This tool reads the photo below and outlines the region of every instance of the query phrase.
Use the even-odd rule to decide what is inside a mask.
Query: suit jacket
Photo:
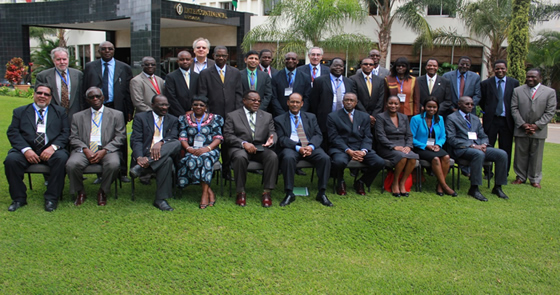
[[[215,67],[215,61],[211,59],[207,58],[207,67],[204,69],[202,69],[200,70],[205,70],[205,69],[210,68]],[[191,73],[195,73],[194,68],[195,70],[195,63],[194,56],[190,67]],[[199,72],[198,74],[200,74]]]
[[[117,152],[126,142],[126,126],[122,112],[104,106],[104,109],[101,124],[101,141],[103,149],[105,149],[109,152]],[[70,144],[72,149],[81,150],[84,148],[89,148],[92,122],[92,114],[91,107],[75,114],[72,121],[70,137]]]
[[[429,130],[425,120],[426,112],[421,113],[412,117],[410,123],[410,130],[412,134],[413,138],[413,146],[425,150],[429,136]],[[443,147],[446,141],[446,134],[444,120],[442,116],[439,116],[439,120],[436,124],[432,119],[432,127],[435,134],[435,144],[441,147]]]
[[[278,143],[281,148],[285,148],[295,150],[296,144],[301,146],[301,142],[295,142],[290,139],[292,131],[290,112],[278,116],[274,119],[276,131],[278,135]],[[320,148],[323,140],[323,137],[321,132],[315,115],[311,113],[303,112],[300,111],[300,121],[303,125],[304,132],[309,143],[309,145],[312,145],[316,148]]]
[[[273,76],[272,81],[272,98],[269,109],[274,116],[280,115],[289,111],[287,104],[288,96],[285,96],[285,90],[289,85],[285,69],[282,69]],[[293,92],[296,92],[302,95],[304,104],[300,111],[307,111],[309,107],[309,99],[311,91],[311,77],[301,71],[297,70],[294,78],[293,87]]]
[[[378,151],[384,152],[382,150],[391,150],[397,146],[413,147],[413,137],[411,131],[409,120],[407,115],[397,112],[398,124],[398,129],[394,124],[391,119],[389,112],[386,111],[379,114],[376,118],[375,128],[376,140]]]
[[[197,87],[199,75],[191,70],[189,75],[190,79],[190,89],[188,88],[181,70],[177,69],[166,76],[165,83],[165,94],[168,99],[170,105],[169,109],[169,113],[177,117],[185,114],[191,107],[193,98],[197,93]]]
[[[514,136],[519,137],[529,137],[541,139],[545,139],[547,136],[547,128],[548,124],[555,115],[557,102],[555,90],[541,84],[534,95],[534,99],[531,99],[531,88],[525,84],[514,89],[511,105],[511,110],[515,125]],[[532,135],[528,136],[521,127],[524,123],[535,124],[538,126],[538,130]]]
[[[378,66],[378,74],[377,76],[382,79],[386,78],[385,77],[390,75],[390,71],[387,69],[381,66]],[[357,70],[356,74],[361,74],[362,72],[361,68]]]
[[[483,127],[486,133],[488,133],[491,125],[492,125],[498,103],[498,94],[496,84],[495,77],[491,77],[481,82],[481,99],[479,104],[484,113],[483,116]],[[506,118],[507,125],[509,130],[514,130],[514,125],[513,118],[511,114],[511,101],[514,88],[519,87],[519,81],[513,78],[508,76],[506,80],[503,99],[504,99]]]
[[[11,123],[7,131],[7,136],[11,145],[15,150],[20,151],[26,147],[30,147],[38,154],[51,145],[56,145],[63,149],[67,146],[70,132],[68,119],[65,108],[52,104],[48,106],[46,133],[48,141],[40,151],[34,143],[36,136],[37,127],[35,113],[33,103],[14,109]]]
[[[132,130],[133,129],[130,139],[130,146],[132,149],[132,158],[135,163],[138,157],[149,156],[155,128],[154,116],[152,111],[147,111],[135,114]],[[168,114],[164,116],[163,122],[162,135],[164,143],[169,141],[178,139],[178,135],[179,131],[178,126],[178,118],[172,115]]]
[[[69,95],[70,103],[67,115],[71,122],[73,114],[74,114],[88,107],[84,100],[82,85],[83,81],[83,73],[80,71],[72,68],[68,68],[70,83],[70,91]],[[58,74],[54,68],[49,68],[37,74],[36,81],[36,85],[40,83],[48,85],[52,88],[52,97],[51,104],[61,105],[61,100],[58,87],[56,81],[56,77]]]
[[[468,70],[464,89],[463,96],[468,96],[472,98],[475,106],[479,104],[481,94],[480,85],[480,76],[474,72]],[[459,90],[457,86],[457,81],[458,77],[457,75],[458,71],[456,69],[455,71],[451,71],[444,74],[443,77],[449,80],[452,90],[452,96],[453,108],[458,109],[458,100],[460,96]],[[476,111],[473,107],[473,113]]]
[[[151,102],[154,95],[158,94],[154,86],[151,81],[143,71],[130,81],[130,94],[132,102],[135,108],[135,113],[148,111],[152,110],[151,106]],[[163,79],[158,76],[154,75],[156,81],[159,88],[161,94],[165,94],[165,83]]]
[[[314,113],[317,117],[321,131],[325,134],[327,134],[327,116],[332,112],[333,104],[333,96],[334,98],[332,82],[329,75],[318,77],[314,82],[314,86],[311,92],[310,107],[310,112]],[[346,92],[352,92],[356,93],[356,86],[354,81],[348,78],[342,76],[342,77]]]
[[[255,135],[253,139],[249,123],[245,114],[245,108],[241,108],[227,114],[223,130],[224,137],[225,141],[229,148],[228,149],[230,156],[236,149],[242,149],[242,142],[248,142],[256,145],[261,144],[265,144],[271,134],[273,135],[275,144],[277,140],[277,135],[275,131],[274,122],[271,114],[259,109],[255,115]]]
[[[257,88],[256,90],[259,94],[262,101],[259,109],[266,111],[270,102],[272,98],[272,88],[271,79],[267,73],[257,70],[256,75],[257,73]],[[250,89],[248,79],[248,69],[244,69],[240,71],[241,77],[241,82],[243,89],[243,94]]]
[[[113,84],[113,96],[114,108],[122,112],[127,121],[128,115],[134,114],[134,109],[130,97],[130,82],[132,78],[132,72],[130,66],[115,59],[115,64]],[[103,85],[102,74],[102,60],[99,59],[94,61],[87,63],[84,69],[83,92],[84,100],[85,102],[85,91],[90,87],[95,86],[102,89]]]
[[[201,72],[199,77],[198,94],[208,98],[208,112],[216,114],[226,118],[226,114],[242,107],[242,100],[243,90],[241,82],[241,75],[238,69],[225,64],[226,70],[224,82],[223,84],[215,66],[209,67]]]
[[[310,66],[310,64],[307,64],[297,67],[297,70],[300,71],[300,70],[304,73],[310,76],[311,79],[312,77],[312,72]],[[330,68],[322,64],[319,64],[318,67],[320,67],[321,74],[314,78],[316,79],[321,76],[328,76],[330,73]]]
[[[367,86],[363,73],[359,73],[354,75],[349,78],[353,80],[356,86],[356,93],[358,97],[358,105],[355,107],[359,110],[367,113],[372,116],[375,116],[379,113],[383,111],[385,84],[385,80],[378,77],[379,76],[372,75],[372,93],[370,96]]]
[[[341,109],[337,111],[330,113],[327,118],[327,122],[329,145],[329,154],[342,151],[343,152],[348,148],[352,150],[360,150],[365,149],[371,152],[372,148],[372,137],[369,114],[354,109],[353,124],[344,109]]]
[[[451,150],[452,156],[454,155],[459,157],[463,155],[470,145],[475,144],[474,140],[469,139],[468,132],[472,131],[477,133],[477,137],[476,144],[489,144],[488,138],[483,129],[479,118],[475,115],[471,113],[470,116],[470,120],[471,128],[469,129],[465,118],[461,115],[458,110],[447,117],[445,122],[447,134],[447,142]]]
[[[272,77],[280,70],[273,68],[275,67],[270,66],[270,69],[271,75],[269,76],[272,80]],[[260,71],[262,71],[260,64],[258,64],[260,65],[256,68]]]
[[[420,103],[423,107],[425,101],[429,96],[433,96],[437,98],[439,106],[438,114],[445,117],[453,112],[452,90],[450,81],[438,74],[435,81],[433,85],[431,95],[429,92],[428,83],[428,79],[427,74],[418,78],[417,82],[419,86],[420,96]]]

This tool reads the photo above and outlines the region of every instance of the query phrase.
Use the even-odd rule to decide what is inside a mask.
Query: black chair
[[[421,168],[431,168],[431,162],[424,160],[419,160],[420,166],[421,167],[419,171],[420,171],[420,176],[418,176],[420,181],[418,182],[419,186],[419,190],[420,192],[422,191],[421,172]],[[457,166],[455,166],[455,160],[451,158],[450,159],[450,169],[452,173],[452,189],[455,190],[455,169],[457,169]]]
[[[469,161],[465,159],[457,158],[459,159],[455,159],[456,170],[457,169],[460,169],[459,166],[470,166],[470,161]],[[487,169],[487,171],[492,171],[493,163],[494,162],[488,161],[484,161],[483,165],[484,166],[482,167]],[[461,189],[460,188],[460,178],[461,174],[458,170],[457,177],[457,190]],[[487,183],[489,189],[490,187],[490,177],[488,177],[488,181]]]
[[[358,171],[354,176],[354,182],[356,182],[358,178],[360,172],[359,171],[364,168],[368,168],[369,166],[361,162],[355,161],[356,160],[351,160],[347,165],[345,169],[355,169]],[[336,179],[333,177],[331,177],[333,181],[333,192],[336,193]],[[369,193],[370,191],[370,186],[367,187],[368,191]]]

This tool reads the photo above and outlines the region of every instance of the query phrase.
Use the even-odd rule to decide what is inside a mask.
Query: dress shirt
[[[375,69],[374,67],[371,73],[372,74],[378,76],[379,76],[379,66],[380,68],[379,64]]]
[[[501,79],[495,77],[496,87],[497,91],[499,88],[499,81],[502,80],[503,80],[502,85],[502,96],[504,100],[503,101],[503,106],[502,111],[503,109],[501,116],[504,117],[506,116],[506,110],[504,92],[505,94],[506,76],[505,76]]]
[[[55,76],[58,94],[61,99],[62,99],[61,92],[62,83],[61,75],[62,73],[58,71],[59,70],[55,68],[56,73],[57,72]],[[68,98],[70,102],[71,100],[71,83],[69,71],[67,68],[65,72],[66,77],[66,81],[68,90]]]
[[[194,71],[195,73],[199,73],[203,70],[207,68],[208,61],[207,57],[203,63],[200,63],[198,62],[196,56],[194,59]]]
[[[319,63],[320,64],[316,65],[309,64],[310,70],[310,76],[313,76],[313,67],[317,68],[316,69],[316,71],[315,80],[316,78],[321,76],[321,64]]]
[[[37,111],[39,111],[41,109],[34,103],[33,102],[33,106],[36,111],[35,112],[35,126],[37,122],[39,118],[39,117]],[[44,111],[43,114],[43,122],[46,127],[47,125],[47,120],[48,106],[43,109],[43,110],[47,110],[47,112]],[[31,147],[26,147],[21,150],[21,151],[23,155],[27,150],[32,149]],[[47,134],[45,131],[45,147],[48,142],[48,140]]]
[[[330,75],[331,83],[333,94],[333,107],[332,109],[334,110],[336,106],[337,100],[336,93],[337,95],[337,90],[336,85],[337,87],[336,79],[340,79],[339,83],[340,83],[339,89],[340,89],[342,97],[341,98],[342,100],[346,92],[345,89],[344,81],[343,80],[343,76],[336,77],[331,73]]]
[[[188,72],[188,75],[186,76],[189,80],[190,78],[190,74],[191,76],[190,69],[188,70],[184,70],[181,68],[179,68],[181,72],[183,77],[185,77],[185,76]],[[190,81],[186,82],[188,81],[185,81],[189,87],[188,87],[190,90]]]
[[[460,88],[461,74],[458,69],[457,72],[457,78],[456,82],[457,90],[457,95],[460,96]],[[464,73],[464,79],[465,87],[467,82],[468,71]]]
[[[100,120],[98,125],[99,133],[101,136],[102,128],[102,116],[104,112],[104,105],[102,105],[100,109],[98,111],[100,114]],[[95,115],[95,110],[92,108],[90,108],[92,115],[92,123]]]
[[[295,116],[298,116],[298,124],[302,126],[302,130],[304,130],[305,131],[301,116],[301,112],[297,112],[299,113],[295,115],[294,114],[290,112],[291,130],[291,137],[293,136],[298,137],[297,128],[297,127],[295,124]],[[301,147],[300,145],[296,145],[295,148],[298,153]],[[311,144],[307,144],[313,149],[311,150],[315,150],[315,147]],[[299,142],[299,138],[297,142],[296,140],[296,143]]]
[[[218,65],[215,65],[216,68],[218,72],[219,75],[221,70],[223,71],[224,78],[225,80],[226,72],[226,68],[227,68],[225,64],[223,68],[218,67]]]
[[[160,130],[160,134],[163,140],[164,136],[164,130],[163,126],[164,122],[164,116],[161,116],[162,120],[161,121],[161,126],[158,127],[162,128]],[[160,116],[159,116],[154,112],[152,112],[154,120],[154,135],[155,133],[155,128],[158,128],[155,126]],[[153,135],[152,136],[153,138]]]
[[[436,80],[437,78],[437,74],[434,74],[433,78],[428,75],[426,75],[426,80],[428,87],[429,90],[430,80],[432,80],[432,87],[436,86],[435,85]]]
[[[254,81],[255,81],[254,86],[255,91],[257,88],[257,69],[255,68],[254,72],[247,68],[247,74],[248,84],[250,88],[251,86],[251,73],[253,73]]]
[[[113,102],[114,98],[113,93],[113,86],[114,78],[115,66],[116,62],[115,61],[113,57],[108,63],[109,74],[108,77],[108,96],[109,96],[104,103]],[[105,64],[106,62],[102,59],[101,58],[102,77],[103,77],[105,69]]]
[[[247,120],[247,121],[250,127],[250,123],[249,123],[251,119],[251,113],[245,106],[243,107]],[[253,112],[254,118],[255,128],[256,130],[256,113],[258,112]],[[244,148],[243,144],[249,142],[247,141],[242,141],[241,146],[241,148]]]
[[[295,70],[291,71],[293,73],[292,80],[293,78],[292,87],[293,89],[293,83],[295,83],[296,71],[298,69],[293,69]],[[289,74],[290,71],[286,68],[285,67],[286,79],[288,82],[288,83],[289,84]],[[290,85],[287,86],[290,87],[288,86]]]

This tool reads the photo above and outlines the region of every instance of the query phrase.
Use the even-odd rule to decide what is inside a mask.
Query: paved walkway
[[[560,144],[560,123],[556,123],[554,124],[550,123],[548,126],[548,135],[546,141],[547,142],[553,143]]]

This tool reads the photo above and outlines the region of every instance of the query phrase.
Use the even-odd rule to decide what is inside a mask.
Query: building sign
[[[188,8],[184,9],[182,5],[182,4],[179,3],[175,5],[175,10],[178,16],[179,15],[184,15],[185,20],[192,20],[199,21],[201,20],[201,16],[215,17],[216,18],[227,19],[227,15],[226,14],[222,12],[218,12],[204,9],[196,8]]]

